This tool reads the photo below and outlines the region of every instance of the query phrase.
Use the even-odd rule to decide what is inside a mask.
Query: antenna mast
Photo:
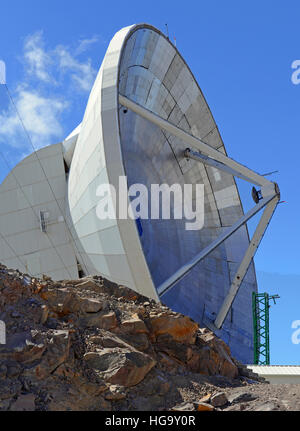
[[[270,353],[269,330],[269,312],[270,304],[269,306],[270,299],[273,299],[275,305],[276,304],[275,299],[281,298],[277,294],[271,296],[267,293],[257,293],[253,292],[252,297],[253,322],[254,328],[254,364],[259,365],[270,365]]]

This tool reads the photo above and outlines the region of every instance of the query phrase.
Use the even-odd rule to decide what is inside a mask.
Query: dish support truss
[[[195,148],[197,151],[187,148],[185,152],[185,157],[190,158],[224,171],[258,186],[262,189],[259,191],[260,199],[257,204],[209,245],[185,264],[166,280],[157,288],[158,296],[162,296],[171,289],[184,277],[188,274],[191,269],[228,238],[250,219],[264,208],[262,215],[240,265],[234,277],[230,288],[226,296],[214,322],[211,329],[220,329],[224,322],[234,300],[270,221],[280,198],[280,193],[278,185],[253,171],[211,147],[199,139],[181,129],[147,109],[136,103],[126,97],[119,95],[119,103],[144,118],[166,131],[172,134],[180,139],[190,147]]]

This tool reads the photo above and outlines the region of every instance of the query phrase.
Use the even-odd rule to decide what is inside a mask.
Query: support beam
[[[237,271],[232,283],[229,291],[218,314],[214,323],[217,328],[220,329],[238,292],[238,291],[243,280],[265,232],[274,212],[279,200],[279,196],[277,194],[268,204],[265,209],[259,222],[252,239],[249,244],[248,248],[244,257]]]
[[[196,265],[217,247],[236,231],[251,218],[267,205],[271,201],[274,199],[274,195],[272,195],[263,199],[253,208],[249,211],[242,217],[232,226],[225,231],[208,246],[194,257],[191,261],[184,265],[158,287],[157,291],[160,297],[161,296],[169,291],[176,284]]]
[[[184,154],[187,159],[191,159],[213,167],[230,174],[230,175],[235,176],[239,178],[249,182],[252,184],[260,185],[252,180],[252,179],[241,174],[237,171],[227,166],[223,163],[216,161],[216,160],[209,157],[198,152],[194,151],[190,149],[186,149],[184,153]]]
[[[199,139],[181,129],[147,109],[125,97],[119,94],[119,103],[151,122],[182,140],[189,146],[194,147],[203,153],[221,163],[233,169],[238,173],[252,180],[252,183],[263,187],[271,185],[272,183],[264,177],[244,166],[215,149],[210,146]]]

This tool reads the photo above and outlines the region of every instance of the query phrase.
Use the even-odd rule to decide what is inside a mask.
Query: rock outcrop
[[[172,311],[164,305],[156,303],[125,287],[117,285],[97,276],[76,280],[53,281],[47,277],[36,279],[0,265],[0,320],[6,324],[6,344],[0,345],[0,410],[97,410],[128,409],[136,410],[177,409],[176,403],[180,397],[180,387],[189,386],[192,378],[204,387],[211,384],[208,379],[224,379],[228,382],[238,381],[238,368],[227,345],[206,328],[199,328],[198,324],[188,317]],[[212,410],[224,403],[224,397],[216,392],[217,397],[200,401],[201,395],[192,405],[199,410]]]

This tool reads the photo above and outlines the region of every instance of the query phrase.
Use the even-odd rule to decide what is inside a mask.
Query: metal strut
[[[221,328],[231,306],[238,292],[240,286],[264,234],[280,198],[280,194],[278,185],[225,155],[194,136],[177,127],[161,117],[124,96],[119,95],[119,103],[161,128],[176,136],[187,144],[197,149],[200,153],[189,148],[184,152],[185,157],[193,159],[203,163],[217,168],[261,187],[260,193],[261,199],[253,208],[244,215],[231,227],[224,232],[208,246],[161,284],[157,289],[159,295],[162,296],[172,288],[197,264],[238,229],[257,213],[265,207],[264,211],[242,261],[236,273],[228,293],[218,314],[214,323],[216,328]]]
[[[243,175],[236,170],[231,168],[223,163],[219,162],[214,159],[200,153],[192,150],[189,148],[187,148],[184,153],[184,154],[187,159],[191,159],[202,162],[202,163],[213,167],[223,171],[239,178],[249,182],[257,184],[252,180],[248,177]]]
[[[279,200],[276,195],[268,204],[265,209],[259,222],[242,261],[235,275],[228,293],[218,314],[215,321],[215,326],[219,329],[222,325],[236,296],[240,286],[245,276],[251,262],[255,254],[264,234],[273,214]]]

